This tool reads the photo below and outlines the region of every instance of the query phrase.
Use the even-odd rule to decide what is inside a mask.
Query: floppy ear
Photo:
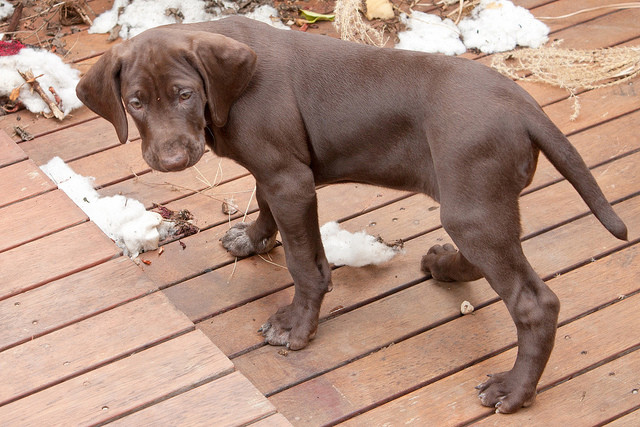
[[[78,97],[87,107],[113,124],[120,142],[125,143],[128,137],[128,130],[126,114],[121,100],[120,73],[122,62],[121,54],[118,54],[120,46],[116,46],[105,53],[89,70],[81,79],[76,88],[76,93]]]
[[[255,70],[257,57],[254,51],[245,44],[219,34],[204,32],[197,32],[192,39],[192,48],[195,59],[194,65],[203,78],[214,125],[222,128],[227,122],[230,109],[233,104],[246,88]]]

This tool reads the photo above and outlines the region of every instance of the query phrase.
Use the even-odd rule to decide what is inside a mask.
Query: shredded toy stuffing
[[[72,110],[83,106],[76,95],[75,88],[79,80],[79,71],[64,63],[58,55],[44,50],[29,48],[21,48],[17,54],[5,56],[0,56],[0,96],[9,96],[14,89],[20,87],[20,93],[18,100],[22,102],[29,111],[36,113],[51,113],[49,106],[35,93],[31,91],[29,86],[17,71],[19,70],[23,72],[31,70],[44,90],[48,92],[48,87],[53,87],[62,101],[61,109],[66,117]]]
[[[132,258],[136,257],[142,252],[157,249],[159,242],[173,233],[173,223],[164,220],[159,213],[147,211],[142,203],[137,200],[118,195],[109,197],[101,197],[93,186],[94,178],[81,176],[75,173],[60,157],[54,157],[46,165],[40,166],[44,173],[81,208],[96,225],[123,250],[124,254]]]
[[[14,6],[10,3],[6,1],[0,1],[0,21],[2,21],[6,19],[12,15],[14,10]]]
[[[459,55],[465,52],[466,48],[460,39],[460,32],[452,20],[448,19],[441,20],[438,16],[421,12],[415,11],[411,15],[401,14],[400,19],[406,26],[408,30],[398,33],[399,42],[395,47],[401,49],[412,50],[433,53],[443,53],[447,55]]]
[[[340,228],[338,222],[328,222],[320,228],[321,236],[327,260],[331,263],[337,266],[345,265],[355,267],[360,267],[368,265],[377,265],[388,261],[403,250],[387,245],[375,237],[368,234],[363,231],[352,233]]]
[[[95,19],[89,31],[91,33],[109,33],[115,26],[120,26],[119,36],[123,39],[128,39],[148,29],[159,26],[181,22],[186,23],[209,21],[224,17],[223,10],[237,11],[238,3],[227,1],[220,1],[221,7],[207,8],[204,0],[115,0],[112,9],[103,13]],[[274,21],[269,17],[278,15],[276,9],[267,5],[256,8],[253,12],[243,15],[281,28],[289,28],[278,20]]]
[[[482,0],[478,6],[473,10],[471,16],[463,19],[458,25],[465,45],[468,49],[475,48],[487,54],[512,50],[517,46],[536,48],[542,46],[548,39],[549,28],[545,24],[538,20],[525,8],[518,6],[507,0]]]
[[[458,55],[463,53],[468,49],[478,49],[484,53],[492,53],[512,50],[517,46],[537,48],[543,45],[548,39],[549,28],[543,23],[535,18],[527,9],[514,5],[510,0],[482,0],[473,10],[470,16],[463,19],[457,26],[449,19],[441,20],[438,16],[415,11],[409,16],[402,14],[400,18],[407,27],[406,31],[398,33],[399,41],[397,48],[435,53],[443,53],[449,55]]]

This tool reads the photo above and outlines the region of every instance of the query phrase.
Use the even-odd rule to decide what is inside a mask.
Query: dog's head
[[[143,158],[153,168],[160,171],[178,171],[193,165],[202,157],[206,141],[214,138],[207,126],[225,127],[232,105],[246,88],[255,70],[256,55],[247,45],[218,34],[196,31],[188,31],[175,27],[152,29],[116,46],[104,54],[80,81],[76,89],[79,99],[92,110],[112,123],[122,144],[128,139],[126,110],[133,119],[141,135]]]

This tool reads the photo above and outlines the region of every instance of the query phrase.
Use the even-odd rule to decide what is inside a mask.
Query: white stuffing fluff
[[[375,265],[383,263],[393,258],[401,250],[389,246],[363,231],[352,233],[342,229],[337,222],[328,222],[320,228],[321,236],[327,260],[331,263],[337,266],[345,265],[355,267],[360,267],[373,264]]]
[[[2,21],[12,15],[14,10],[14,6],[6,1],[0,1],[0,21]]]
[[[163,219],[158,213],[147,211],[141,202],[119,195],[108,197],[101,197],[93,187],[94,178],[77,175],[60,157],[54,157],[45,165],[40,167],[59,187],[63,191],[85,212],[94,223],[122,249],[125,255],[135,258],[141,252],[157,249],[159,241],[167,237],[172,231],[172,223]]]
[[[548,39],[549,28],[543,23],[539,21],[525,8],[518,6],[507,0],[482,0],[480,4],[473,10],[471,16],[464,19],[458,25],[466,48],[476,48],[487,54],[515,49],[516,45],[534,48],[542,46]]]
[[[115,0],[112,9],[103,13],[95,19],[89,31],[91,33],[108,33],[115,25],[121,25],[119,36],[123,39],[128,39],[148,29],[159,26],[178,22],[175,16],[165,12],[170,9],[174,9],[182,15],[182,23],[209,21],[222,18],[221,10],[216,10],[216,14],[206,13],[205,8],[205,2],[201,0],[135,0],[131,2],[127,0]],[[276,9],[264,4],[245,16],[282,28],[289,29],[279,21],[274,22],[269,17],[278,15]],[[226,9],[237,10],[238,6],[235,2],[222,2]]]
[[[415,11],[409,16],[403,13],[400,17],[401,21],[407,26],[407,30],[398,33],[399,42],[395,47],[401,49],[412,50],[433,53],[443,53],[449,55],[458,55],[464,53],[466,49],[459,36],[459,31],[454,22],[449,19],[441,20],[438,16],[421,12]]]
[[[50,109],[46,104],[30,87],[16,70],[24,72],[31,70],[36,77],[42,74],[37,80],[45,92],[49,93],[48,88],[53,87],[62,100],[62,110],[65,116],[74,109],[83,106],[76,95],[75,88],[79,80],[79,71],[64,63],[60,57],[53,53],[43,50],[28,48],[22,48],[17,55],[0,56],[0,96],[9,96],[14,88],[22,86],[20,92],[19,99],[29,111],[36,113],[51,113]]]

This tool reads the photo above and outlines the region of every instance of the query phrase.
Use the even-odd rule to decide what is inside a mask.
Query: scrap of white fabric
[[[18,70],[25,72],[31,70],[36,77],[41,75],[37,80],[41,87],[48,92],[48,87],[53,87],[62,101],[62,111],[66,117],[72,110],[83,106],[76,95],[75,88],[80,78],[79,71],[64,63],[58,55],[44,50],[29,48],[23,48],[17,54],[8,56],[0,56],[0,96],[9,96],[15,88],[21,87],[18,99],[30,111],[36,113],[51,113],[49,106],[34,92],[19,74]]]
[[[14,10],[14,6],[8,2],[6,1],[0,1],[0,21],[2,21],[12,15]]]
[[[538,20],[526,9],[520,6],[516,6],[509,0],[482,0],[480,4],[473,10],[471,16],[463,19],[458,25],[461,32],[463,42],[467,48],[475,48],[487,54],[512,50],[517,46],[536,48],[542,46],[548,39],[549,28],[545,24]]]
[[[106,33],[116,26],[120,26],[119,36],[123,39],[128,39],[148,29],[163,25],[171,24],[179,22],[186,23],[209,21],[219,19],[227,15],[221,13],[223,8],[214,8],[210,14],[205,8],[206,4],[203,0],[115,0],[112,8],[98,16],[89,30],[90,33]],[[290,29],[278,20],[272,20],[271,17],[278,17],[277,9],[267,5],[263,5],[244,15],[250,18],[273,25],[279,28]],[[224,8],[237,11],[238,7],[237,3],[229,1],[222,1]]]
[[[417,11],[413,11],[410,16],[403,13],[400,16],[400,20],[406,25],[407,30],[398,33],[399,42],[395,47],[399,49],[412,50],[433,53],[442,53],[448,55],[459,55],[465,52],[466,48],[460,39],[460,32],[452,20],[448,19],[441,20],[438,16]]]
[[[136,200],[119,195],[107,197],[101,197],[93,186],[94,178],[82,176],[76,173],[59,157],[54,157],[45,165],[41,166],[42,171],[53,180],[62,191],[78,205],[97,226],[122,249],[125,255],[135,258],[142,252],[157,249],[159,242],[172,233],[173,222],[165,221],[158,213],[147,211],[142,203]]]
[[[363,231],[352,233],[340,228],[338,222],[328,222],[320,228],[322,241],[328,262],[338,266],[345,265],[355,267],[360,267],[368,265],[377,265],[388,261],[403,250],[398,248],[392,247],[380,241],[375,237],[368,234]]]

